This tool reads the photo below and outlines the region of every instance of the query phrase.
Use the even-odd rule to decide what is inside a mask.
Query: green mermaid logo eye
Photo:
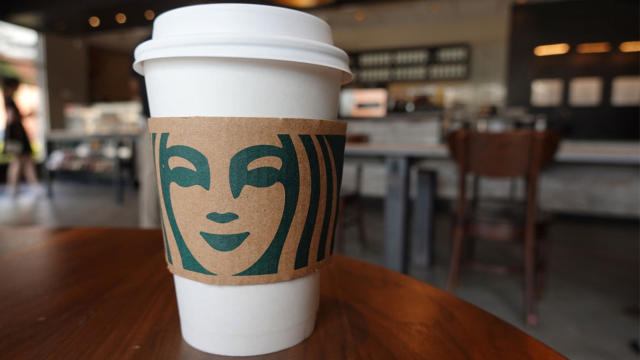
[[[210,184],[210,169],[206,157],[198,151],[190,147],[182,145],[177,145],[168,148],[165,154],[168,158],[167,164],[173,156],[175,157],[183,159],[191,163],[195,170],[190,169],[182,166],[178,166],[170,169],[168,175],[170,179],[178,185],[182,187],[199,186],[206,190],[209,190]]]
[[[256,145],[242,150],[235,155],[231,160],[229,172],[229,180],[232,194],[235,199],[239,196],[244,186],[248,185],[261,188],[271,186],[278,182],[282,182],[284,186],[295,179],[287,179],[293,176],[297,176],[297,172],[291,173],[291,166],[284,166],[279,169],[269,166],[264,166],[249,170],[248,165],[261,158],[274,157],[281,159],[284,164],[288,157],[284,148],[268,145]]]

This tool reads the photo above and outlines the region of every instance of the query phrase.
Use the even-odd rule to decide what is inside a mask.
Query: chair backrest
[[[369,141],[369,136],[366,134],[355,133],[357,134],[347,134],[346,137],[346,142],[349,143],[368,143]]]
[[[463,129],[450,134],[447,139],[448,147],[453,159],[458,165],[463,173],[472,173],[479,176],[502,177],[528,177],[538,172],[553,159],[559,143],[560,138],[558,134],[550,131],[539,132],[534,130],[516,130],[499,133],[493,133],[479,132]]]

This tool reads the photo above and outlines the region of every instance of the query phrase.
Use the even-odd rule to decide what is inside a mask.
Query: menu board
[[[531,82],[531,95],[530,102],[532,106],[539,107],[543,107],[558,106],[562,103],[564,83],[562,79],[554,78],[549,78],[547,79],[536,79]]]
[[[611,103],[614,106],[640,106],[640,76],[619,76],[614,78],[612,82]]]
[[[465,44],[451,45],[371,51],[351,54],[352,68],[356,81],[360,83],[378,84],[396,81],[429,81],[452,80],[463,80],[469,77],[471,53],[469,45]]]
[[[571,79],[569,86],[569,105],[579,107],[597,106],[601,104],[602,100],[602,92],[603,82],[601,77],[579,77]]]

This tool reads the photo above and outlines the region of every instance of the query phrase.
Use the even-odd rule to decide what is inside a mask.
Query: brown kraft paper
[[[285,281],[304,276],[319,269],[330,257],[333,247],[343,163],[346,123],[338,121],[282,118],[192,117],[151,118],[149,122],[159,190],[166,258],[171,273],[203,283],[227,285],[258,284]]]

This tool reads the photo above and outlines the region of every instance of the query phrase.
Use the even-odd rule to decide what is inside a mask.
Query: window
[[[601,77],[578,77],[571,80],[569,86],[569,97],[568,101],[571,106],[580,107],[599,106],[602,101],[602,92],[603,82]]]
[[[619,76],[614,78],[612,82],[611,105],[616,106],[640,106],[640,76]]]
[[[564,87],[563,79],[552,78],[548,79],[536,79],[531,82],[531,95],[530,102],[532,106],[541,107],[558,106],[562,104],[563,91]]]

